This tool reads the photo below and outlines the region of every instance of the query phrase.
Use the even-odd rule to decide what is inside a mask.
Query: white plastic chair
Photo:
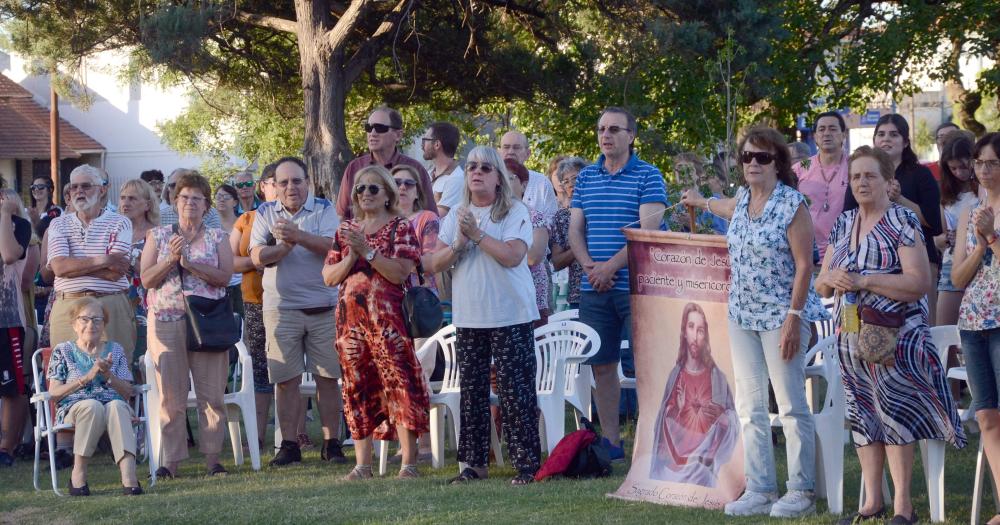
[[[619,359],[618,366],[618,372],[620,387],[624,389],[629,389],[636,390],[637,388],[636,377],[625,376],[621,361]],[[629,349],[629,342],[627,339],[621,341],[620,348],[623,352]]]
[[[806,366],[806,380],[816,382],[822,378],[826,383],[826,390],[822,405],[812,407],[816,436],[816,452],[817,466],[816,494],[827,499],[828,509],[831,514],[840,515],[843,510],[843,480],[845,435],[843,430],[846,410],[836,335],[829,335],[818,342],[806,355],[806,363],[814,362]]]
[[[590,406],[590,388],[592,377],[589,366],[582,364],[601,349],[601,340],[594,329],[578,321],[555,321],[535,329],[535,386],[538,397],[538,407],[542,413],[542,424],[538,426],[544,433],[549,453],[566,433],[566,402],[570,403],[578,413],[587,413]],[[577,420],[579,426],[579,414]]]
[[[579,309],[566,309],[568,310],[563,310],[556,313],[552,314],[548,317],[548,323],[563,321],[579,321]]]
[[[238,421],[242,418],[247,437],[247,443],[251,458],[251,465],[254,470],[260,470],[261,466],[260,448],[257,438],[256,406],[253,382],[252,360],[242,340],[236,343],[238,358],[234,372],[234,385],[239,381],[239,389],[224,395],[224,401],[227,411],[228,426],[235,464],[240,466],[244,461],[241,430]],[[144,357],[147,383],[149,390],[149,405],[157,408],[151,414],[150,432],[152,444],[153,456],[159,458],[162,448],[159,415],[160,398],[155,379],[155,366],[151,356],[148,352]],[[192,409],[198,405],[193,383],[188,393],[187,406]]]
[[[72,429],[73,425],[64,423],[54,424],[54,404],[46,386],[44,363],[46,355],[50,352],[50,348],[43,348],[34,352],[31,362],[35,393],[31,396],[30,402],[35,405],[36,415],[36,425],[34,429],[35,452],[33,470],[33,484],[36,491],[41,490],[40,481],[40,465],[41,443],[44,438],[47,442],[52,490],[59,496],[65,496],[59,489],[55,460],[56,444],[56,436],[58,432]],[[146,426],[145,437],[145,450],[150,451],[150,423],[145,415],[151,414],[147,385],[134,385],[133,390],[135,398],[133,406],[134,423]],[[147,453],[150,472],[150,487],[156,484],[155,472],[158,467],[158,455]]]
[[[431,390],[429,398],[430,404],[430,427],[433,468],[442,468],[444,460],[445,419],[449,414],[453,429],[453,443],[457,449],[461,428],[461,415],[460,411],[461,393],[459,367],[455,345],[456,329],[454,325],[447,325],[425,341],[421,348],[417,350],[418,360],[425,352],[436,351],[439,345],[443,353],[445,366],[442,380],[437,392]],[[504,463],[498,435],[491,419],[491,447],[498,467],[503,467]],[[491,395],[491,404],[495,403],[495,396]]]
[[[988,461],[984,453],[982,437],[980,437],[977,454],[975,475],[971,509],[970,524],[977,525],[981,523],[980,519],[984,482],[987,478],[992,486],[992,477],[989,471]],[[949,368],[947,378],[968,383],[968,374],[965,366]],[[976,425],[973,409],[969,408],[959,408],[959,415],[963,423],[972,426]],[[996,505],[1000,509],[1000,497],[997,493],[995,485],[993,488],[993,494]]]
[[[930,510],[930,518],[932,522],[945,522],[944,495],[944,480],[945,442],[940,440],[921,440],[919,444],[926,480],[926,486]],[[947,355],[949,346],[961,346],[960,338],[957,326],[953,325],[931,327],[930,332],[931,338],[943,367],[947,367]],[[887,489],[888,485],[885,472],[883,478],[883,493],[886,503],[892,503]],[[862,476],[859,510],[864,503],[865,499],[864,482]]]

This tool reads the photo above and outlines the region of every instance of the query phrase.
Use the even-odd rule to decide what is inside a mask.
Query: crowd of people
[[[302,461],[302,449],[313,446],[305,429],[306,403],[298,390],[305,372],[314,378],[324,461],[346,463],[339,436],[342,415],[356,452],[347,480],[372,479],[372,439],[400,441],[400,479],[416,478],[428,427],[428,382],[442,367],[433,357],[418,360],[401,303],[407,288],[425,285],[451,306],[462,392],[457,484],[488,477],[491,422],[502,428],[516,473],[512,485],[530,484],[540,464],[533,330],[555,311],[553,275],[569,282],[565,301],[602,338],[599,352],[590,359],[602,444],[614,460],[626,457],[619,427],[621,341],[631,340],[629,281],[624,227],[692,229],[672,218],[697,208],[695,231],[726,235],[732,264],[728,319],[735,379],[734,400],[742,429],[747,489],[724,509],[728,515],[800,516],[815,512],[815,430],[805,391],[805,354],[817,338],[814,322],[834,318],[850,424],[868,495],[865,506],[843,522],[884,518],[881,478],[886,458],[894,485],[892,523],[916,522],[909,491],[915,443],[925,438],[967,444],[945,368],[963,358],[989,464],[1000,466],[1000,276],[993,258],[1000,253],[1000,133],[977,137],[947,122],[937,132],[940,161],[929,167],[916,161],[907,120],[892,113],[877,121],[872,146],[846,151],[847,124],[838,112],[821,113],[813,124],[816,153],[767,126],[746,130],[734,155],[677,154],[671,181],[634,151],[637,122],[625,108],[609,107],[598,116],[595,129],[600,155],[594,162],[571,156],[556,157],[545,175],[528,169],[529,139],[515,130],[501,135],[499,148],[476,146],[459,161],[460,131],[450,122],[433,122],[419,138],[424,164],[399,152],[405,129],[399,112],[380,106],[364,121],[368,152],[349,163],[334,201],[319,197],[304,161],[286,156],[255,173],[244,170],[216,188],[194,170],[148,171],[122,185],[116,206],[109,202],[107,173],[86,164],[74,169],[64,190],[66,210],[55,207],[51,180],[34,179],[28,208],[11,190],[0,193],[2,371],[16,380],[4,383],[0,466],[11,466],[27,413],[26,327],[43,326],[35,346],[53,348],[46,373],[58,420],[75,424],[75,433],[60,435],[56,461],[73,468],[70,493],[87,496],[87,464],[102,433],[108,433],[126,494],[140,494],[128,402],[134,383],[154,380],[161,394],[162,478],[176,478],[190,446],[185,409],[192,382],[197,396],[199,445],[208,475],[225,474],[221,464],[229,354],[189,351],[185,296],[228,300],[243,322],[243,338],[252,360],[260,444],[272,409],[282,440],[270,464],[277,467]],[[786,440],[788,490],[779,497],[769,417],[770,384]],[[934,324],[959,324],[963,344],[942,363],[928,333]],[[152,360],[155,377],[142,378],[144,355]],[[873,343],[874,326],[891,335]],[[491,414],[490,390],[500,401]],[[831,311],[819,297],[833,298]]]

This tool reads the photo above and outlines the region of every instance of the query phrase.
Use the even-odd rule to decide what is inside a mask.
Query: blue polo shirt
[[[654,203],[668,204],[665,183],[659,168],[640,160],[634,153],[622,169],[610,174],[604,167],[605,157],[602,153],[595,163],[582,169],[578,175],[571,203],[571,208],[582,209],[586,224],[586,240],[589,254],[595,262],[602,262],[610,259],[625,246],[626,240],[621,228],[634,222],[633,227],[638,227],[640,205]],[[629,291],[627,265],[616,272],[614,290]],[[580,291],[587,292],[594,291],[584,273]]]

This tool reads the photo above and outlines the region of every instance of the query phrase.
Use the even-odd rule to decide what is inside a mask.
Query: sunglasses
[[[394,181],[398,187],[404,187],[411,188],[416,186],[416,181],[409,179],[403,179],[395,178]]]
[[[364,126],[366,133],[372,133],[373,131],[378,134],[382,134],[387,132],[392,129],[401,129],[394,126],[376,123],[374,124],[366,122],[365,121]]]
[[[363,195],[366,189],[370,195],[377,195],[382,189],[382,187],[376,184],[370,184],[366,185],[362,184],[357,184],[354,189],[355,194],[359,195]]]
[[[238,189],[245,188],[249,188],[253,187],[255,183],[252,181],[249,181],[245,182],[238,182],[233,184],[234,187]]]
[[[47,185],[43,184],[32,184],[29,188],[33,191],[45,189],[49,189],[51,188]]]
[[[495,167],[490,164],[486,163],[480,163],[470,162],[466,164],[465,171],[470,172],[478,169],[483,173],[488,174],[494,171]]]
[[[740,155],[740,159],[743,164],[750,164],[755,159],[759,165],[767,165],[772,163],[777,158],[774,154],[767,152],[759,152],[743,151]]]
[[[600,126],[596,127],[596,131],[598,135],[602,134],[606,131],[613,135],[617,134],[623,131],[630,131],[629,129],[617,126],[611,125],[613,126]]]

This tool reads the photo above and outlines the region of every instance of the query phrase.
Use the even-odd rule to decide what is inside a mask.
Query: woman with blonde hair
[[[518,473],[511,482],[516,486],[531,483],[540,463],[537,404],[534,382],[536,370],[532,324],[539,316],[526,256],[533,237],[528,207],[513,197],[507,169],[498,152],[492,147],[478,146],[467,157],[462,205],[444,219],[433,261],[433,272],[453,267],[453,322],[457,329],[456,334],[462,395],[459,449],[460,474],[450,481],[454,484],[486,478],[490,434],[489,377],[491,360],[496,364],[498,391],[511,460]]]
[[[416,465],[416,440],[418,435],[429,430],[428,422],[429,398],[424,384],[422,371],[406,328],[402,306],[404,284],[420,257],[420,249],[409,221],[399,211],[398,189],[390,173],[382,166],[368,166],[357,172],[352,198],[352,219],[342,223],[337,231],[322,273],[327,286],[341,286],[336,313],[337,336],[336,345],[342,370],[344,411],[356,450],[356,467],[346,476],[347,481],[373,478],[371,466],[372,438],[391,441],[397,433],[402,449],[402,465],[397,478],[406,479],[419,477]]]
[[[126,276],[129,280],[128,296],[134,307],[136,320],[136,347],[133,353],[133,365],[138,373],[142,371],[140,364],[147,348],[146,331],[146,290],[143,286],[140,277],[140,258],[146,242],[146,233],[158,225],[160,220],[159,201],[152,186],[142,179],[132,179],[123,184],[119,193],[118,212],[131,221],[133,230],[133,242],[129,254],[130,265]]]

